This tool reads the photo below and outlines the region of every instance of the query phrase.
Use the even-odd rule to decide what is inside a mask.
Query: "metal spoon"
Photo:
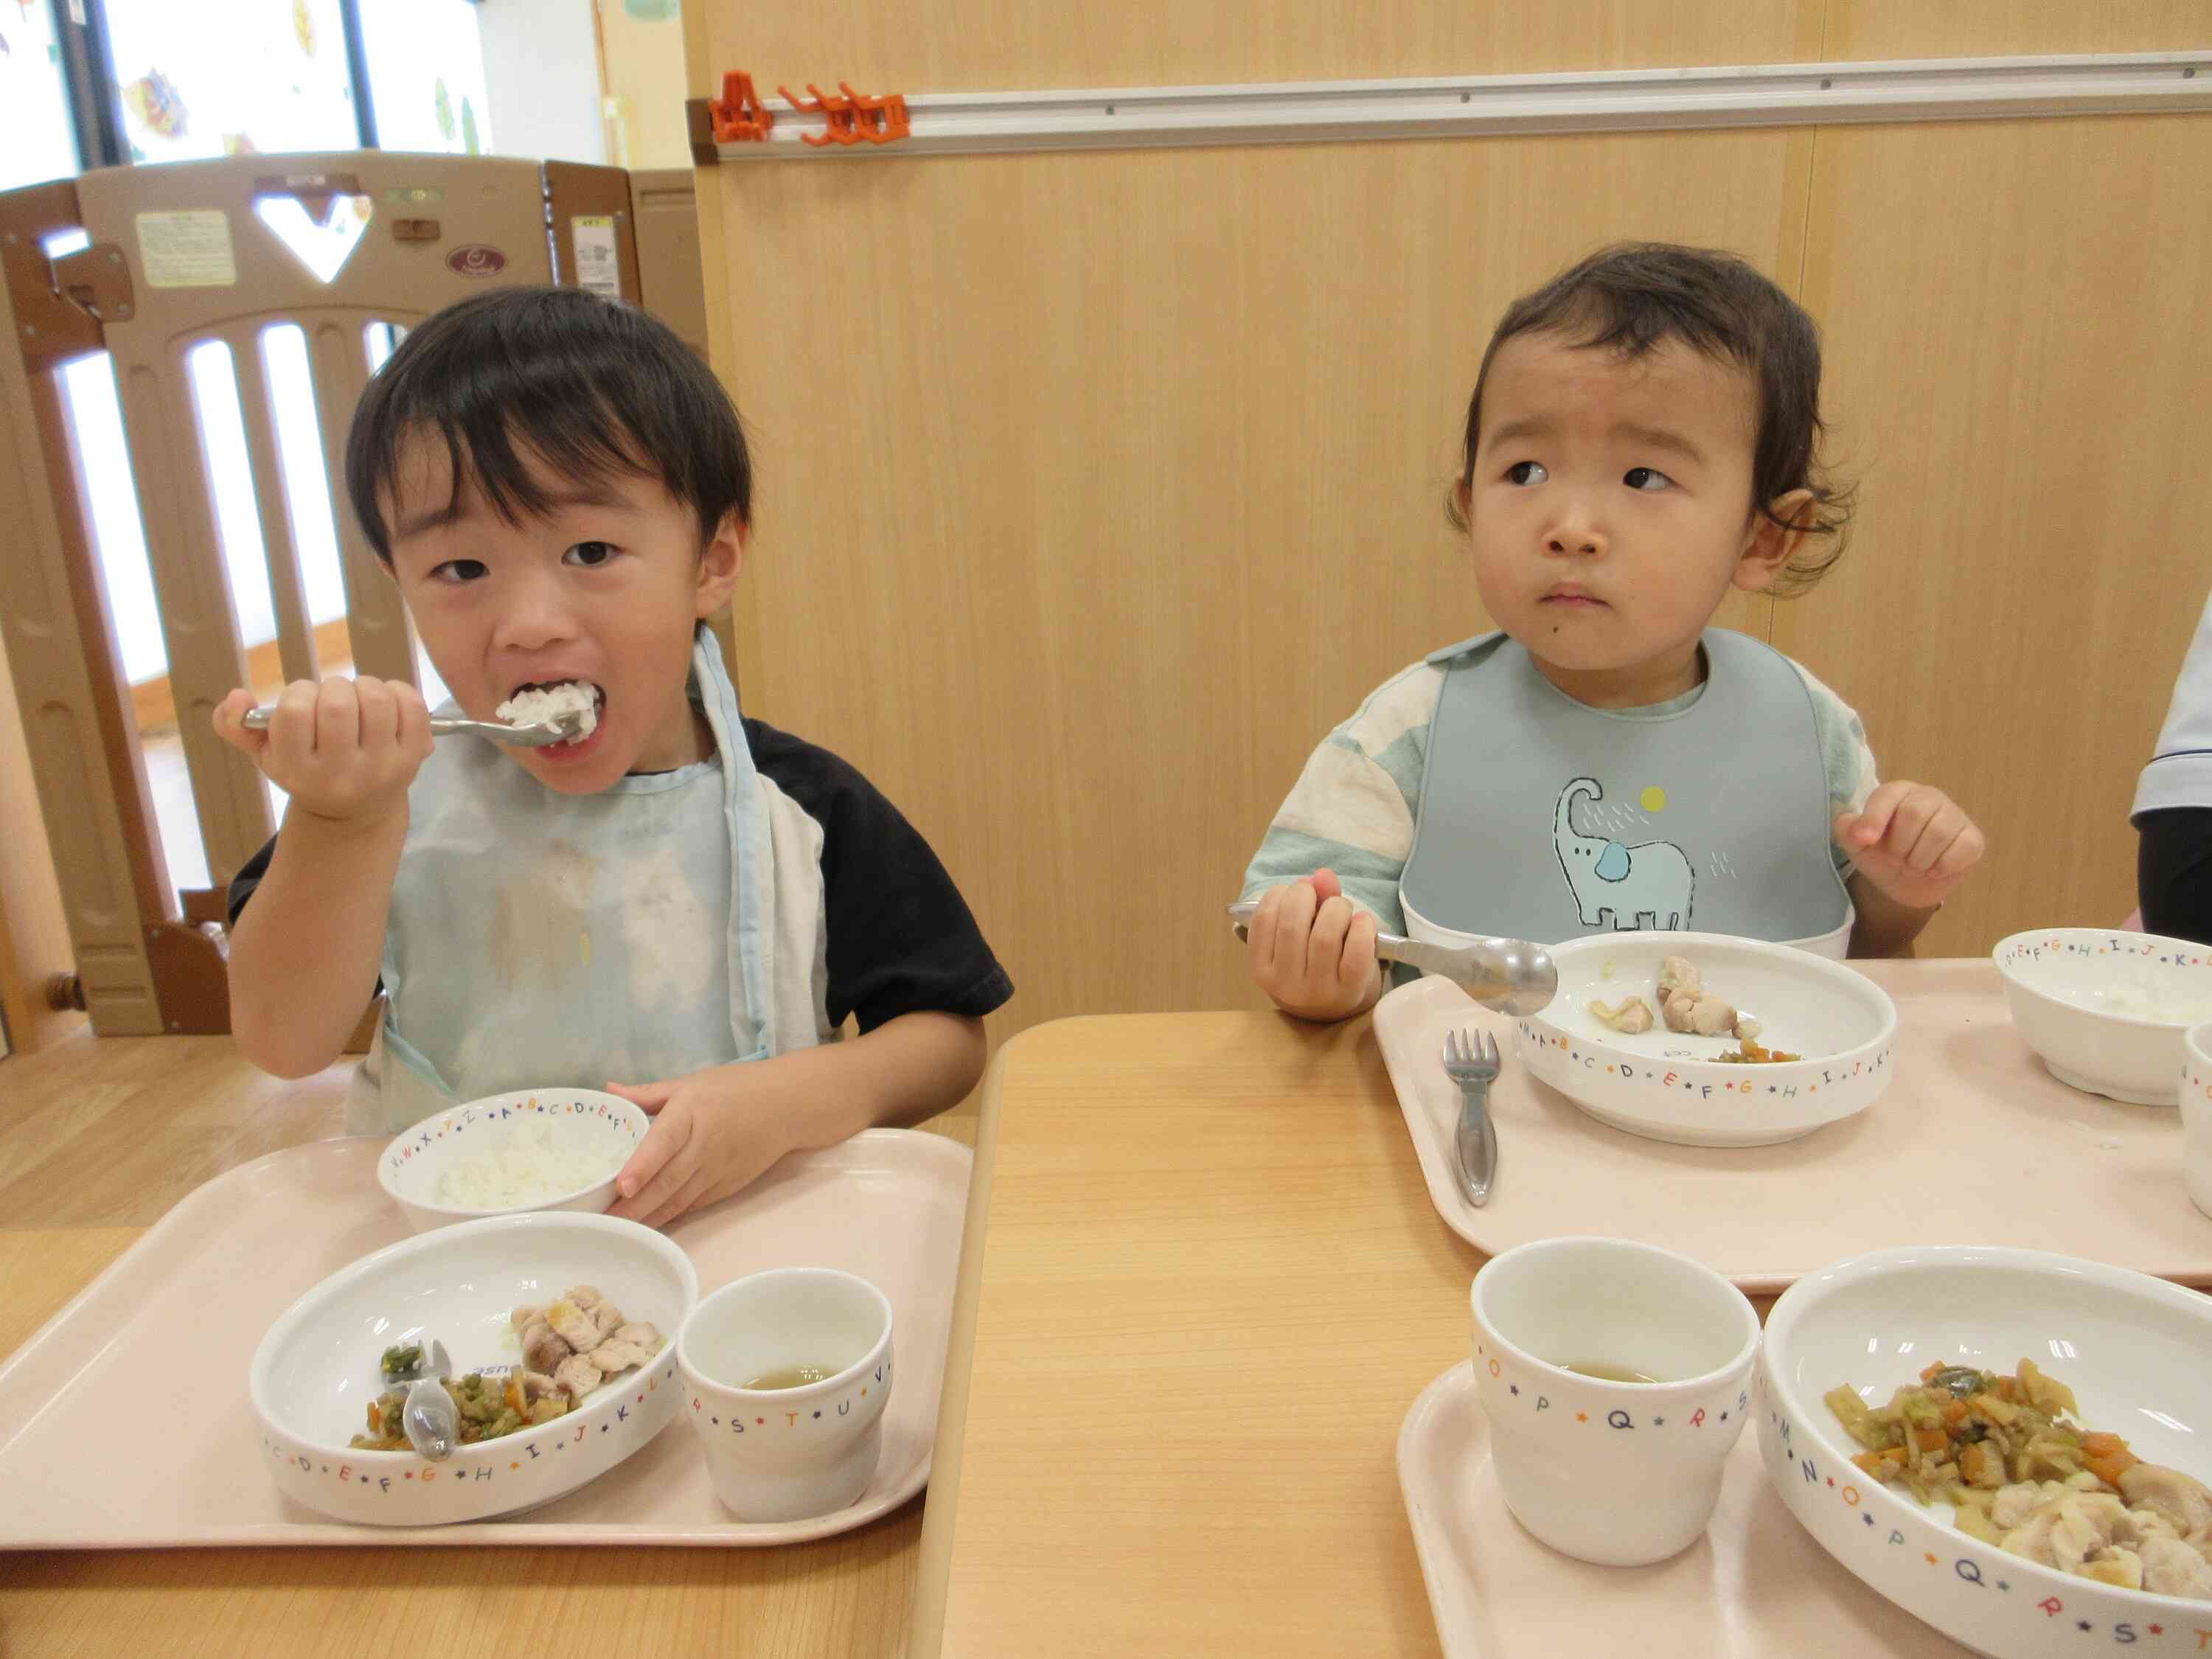
[[[414,1449],[428,1462],[443,1462],[451,1456],[459,1439],[459,1424],[457,1405],[439,1380],[451,1374],[451,1364],[441,1342],[416,1339],[416,1364],[386,1372],[380,1363],[379,1377],[386,1386],[408,1383],[408,1393],[400,1413],[403,1431]]]
[[[550,721],[528,725],[511,725],[449,717],[433,717],[429,724],[432,734],[438,737],[457,734],[477,735],[512,746],[533,748],[550,745],[578,735],[581,716],[568,714]],[[247,729],[264,730],[269,726],[274,707],[260,707],[246,712],[241,722]]]
[[[1431,945],[1388,933],[1378,933],[1376,945],[1379,959],[1401,963],[1458,982],[1474,1000],[1491,1008],[1519,1017],[1540,1012],[1552,1001],[1559,986],[1556,969],[1545,947],[1527,941],[1495,938],[1458,947]],[[1249,921],[1258,909],[1258,902],[1242,902],[1227,907],[1239,939],[1248,937]]]

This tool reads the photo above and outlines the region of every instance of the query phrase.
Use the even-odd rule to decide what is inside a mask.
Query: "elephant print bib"
[[[1591,708],[1553,687],[1522,647],[1497,633],[1432,655],[1446,672],[1430,729],[1414,844],[1400,883],[1409,931],[1431,937],[1507,935],[1551,944],[1597,932],[1700,930],[1841,951],[1852,910],[1832,857],[1830,801],[1810,691],[1783,655],[1736,632],[1711,629],[1702,636],[1708,679],[1694,700],[1660,713]]]

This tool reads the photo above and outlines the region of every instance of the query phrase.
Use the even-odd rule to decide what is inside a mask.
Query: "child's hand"
[[[234,690],[215,710],[213,725],[218,736],[253,759],[263,773],[303,811],[337,822],[374,821],[404,808],[408,788],[433,748],[428,710],[421,694],[410,684],[364,678],[293,682],[281,693],[267,731],[248,730],[242,720],[256,704],[251,692]]]
[[[1324,868],[1311,877],[1272,888],[1263,896],[1249,927],[1249,957],[1253,980],[1283,1011],[1298,1018],[1320,1022],[1335,1021],[1361,1011],[1380,994],[1380,972],[1375,945],[1378,928],[1374,917],[1344,898],[1340,880]]]
[[[732,1195],[757,1179],[791,1148],[788,1137],[775,1127],[776,1111],[746,1088],[765,1061],[713,1067],[665,1082],[637,1086],[609,1082],[606,1089],[646,1110],[655,1120],[645,1139],[617,1176],[617,1200],[608,1213],[662,1228],[689,1211]]]
[[[1838,843],[1851,856],[1857,872],[1887,897],[1911,908],[1930,908],[1942,902],[1984,855],[1985,837],[1960,807],[1934,787],[1906,781],[1890,781],[1876,787],[1859,813],[1839,815],[1832,830]]]

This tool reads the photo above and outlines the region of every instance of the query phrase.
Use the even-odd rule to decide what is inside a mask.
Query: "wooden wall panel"
[[[1171,8],[1109,0],[830,0],[804,7],[742,7],[728,0],[700,0],[688,6],[693,93],[699,91],[700,45],[710,53],[708,70],[748,69],[760,87],[848,79],[863,88],[913,93],[1680,66],[1778,61],[1815,56],[1824,0],[1702,0],[1697,4],[1651,4],[1649,0],[1561,0],[1542,6],[1490,0],[1443,6],[1431,0],[1176,0]]]
[[[2108,0],[2104,3],[2083,3],[2083,0],[1973,0],[1965,4],[1936,4],[1928,0],[1826,0],[1824,58],[1838,61],[1970,56],[2199,50],[2212,46],[2212,14],[2201,0]]]
[[[1791,135],[1760,133],[1050,155],[721,169],[721,220],[750,247],[776,250],[728,285],[726,368],[756,441],[761,495],[757,543],[738,614],[738,667],[750,710],[848,755],[908,811],[945,857],[1020,985],[1020,1024],[1085,1011],[1243,1006],[1254,998],[1218,910],[1310,748],[1382,678],[1427,650],[1485,626],[1462,552],[1441,512],[1470,382],[1493,320],[1507,301],[1607,235],[1654,235],[1735,246],[1771,270],[1803,203]]]
[[[2170,117],[1824,131],[1819,135],[1804,295],[1829,334],[1832,404],[1864,483],[1857,544],[1814,596],[1777,609],[1775,643],[1802,658],[1863,712],[1885,774],[1936,781],[1968,805],[1991,833],[1989,864],[1929,931],[1929,951],[1978,953],[2008,932],[2044,924],[2115,924],[2133,905],[2134,840],[2126,813],[2212,574],[2212,484],[2200,414],[2212,373],[2212,239],[2201,212],[2203,180],[2212,157],[2212,118]]]
[[[1863,708],[1886,772],[1940,781],[1984,816],[1997,843],[1989,867],[1930,933],[1930,950],[1974,952],[2014,925],[2117,919],[2129,906],[2127,799],[2204,584],[2205,468],[2185,433],[2205,370],[2205,252],[2189,183],[2212,161],[2212,119],[2170,118],[726,167],[700,192],[714,353],[757,437],[761,525],[732,623],[749,708],[847,753],[907,808],[945,856],[1022,986],[1006,1029],[1076,1012],[1244,1005],[1253,999],[1216,912],[1312,743],[1389,671],[1484,622],[1438,505],[1470,377],[1505,301],[1601,240],[1647,235],[1735,246],[1806,299],[1827,329],[1842,453],[1867,483],[1859,546],[1814,598],[1723,615],[1800,655]],[[723,69],[919,91],[2191,46],[2203,42],[2200,4],[2081,9],[2049,0],[1990,0],[1933,12],[1909,0],[1660,8],[1577,0],[1556,9],[1279,2],[1260,15],[1219,0],[1157,9],[964,0],[835,3],[778,18],[710,0],[685,11],[692,91]]]

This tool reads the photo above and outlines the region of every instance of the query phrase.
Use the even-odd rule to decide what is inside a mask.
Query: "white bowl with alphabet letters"
[[[1549,947],[1559,978],[1557,995],[1541,1013],[1515,1021],[1516,1047],[1532,1074],[1599,1121],[1634,1135],[1678,1144],[1723,1148],[1763,1146],[1795,1139],[1867,1109],[1887,1085],[1894,1071],[1897,1020],[1894,1005],[1883,989],[1847,965],[1794,947],[1717,934],[1638,931],[1592,935]],[[1697,966],[1705,991],[1759,1020],[1758,1045],[1798,1058],[1753,1064],[1722,1060],[1721,1054],[1742,1050],[1737,1037],[1674,1033],[1658,1019],[1657,978],[1663,959],[1676,955]],[[1640,998],[1655,1016],[1653,1030],[1636,1034],[1611,1030],[1593,1012],[1593,1003],[1615,1009],[1629,998]]]
[[[1933,1363],[2011,1374],[2027,1357],[2075,1394],[2081,1427],[2119,1433],[2142,1460],[2212,1481],[2212,1297],[2140,1273],[2055,1254],[1996,1247],[1914,1246],[1869,1253],[1807,1274],[1778,1300],[1768,1316],[1753,1406],[1764,1468],[1787,1508],[1827,1552],[1878,1594],[1978,1652],[2007,1659],[2076,1659],[2096,1651],[2176,1656],[2207,1651],[2212,1602],[2128,1589],[2039,1564],[1958,1530],[1954,1506],[1942,1498],[1923,1506],[1906,1489],[1872,1480],[1850,1461],[1860,1450],[1823,1398],[1840,1386],[1878,1407]]]
[[[581,1486],[641,1449],[675,1416],[682,1389],[673,1339],[698,1299],[697,1273],[683,1249],[657,1231],[617,1218],[564,1212],[534,1212],[464,1222],[419,1234],[364,1256],[308,1291],[272,1325],[251,1361],[247,1386],[260,1431],[256,1455],[287,1498],[342,1522],[403,1528],[473,1521],[538,1507]],[[367,1406],[382,1389],[377,1370],[385,1348],[432,1337],[445,1344],[455,1373],[514,1370],[523,1359],[510,1315],[518,1305],[550,1304],[574,1286],[589,1285],[634,1320],[658,1326],[665,1343],[647,1364],[605,1382],[568,1414],[507,1436],[459,1447],[445,1462],[429,1462],[413,1451],[356,1451],[348,1443],[366,1427]]]

